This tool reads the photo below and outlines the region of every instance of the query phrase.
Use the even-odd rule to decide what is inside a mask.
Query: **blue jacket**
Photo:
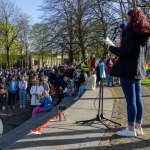
[[[46,111],[46,112],[51,110],[52,106],[52,100],[51,96],[47,96],[49,97],[45,97],[41,98],[40,102],[42,107],[44,107],[44,111]]]
[[[12,84],[13,81],[10,81],[8,85],[9,87],[9,92],[12,93],[12,92],[16,93],[18,89],[18,81],[15,81],[14,90]]]

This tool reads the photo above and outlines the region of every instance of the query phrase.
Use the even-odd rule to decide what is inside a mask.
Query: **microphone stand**
[[[121,124],[111,120],[105,117],[104,118],[103,107],[103,92],[104,94],[103,89],[104,83],[103,82],[103,78],[101,78],[100,86],[99,91],[99,98],[98,111],[96,117],[92,119],[88,120],[76,121],[77,125],[78,123],[82,124],[85,124],[90,122],[94,122],[97,121],[101,123],[106,127],[108,127],[106,128],[110,130],[112,129],[108,126],[110,125],[108,125],[103,121],[109,121],[120,126],[121,126]]]

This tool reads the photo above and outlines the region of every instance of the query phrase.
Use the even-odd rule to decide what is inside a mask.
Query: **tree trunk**
[[[9,51],[10,51],[9,47],[6,47],[7,55],[7,64],[6,62],[7,66],[5,67],[9,68],[10,66],[10,58]]]
[[[128,1],[132,8],[133,6],[133,8],[136,7],[136,0],[128,0]]]
[[[29,67],[28,64],[28,51],[27,53],[28,49],[27,42],[25,45],[26,54],[25,55],[25,68]]]
[[[41,54],[42,63],[42,67],[44,67],[44,54]]]
[[[124,23],[124,16],[123,9],[123,5],[122,7],[123,3],[122,0],[120,0],[120,8],[122,16],[122,23]]]
[[[64,49],[62,47],[61,59],[61,64],[65,63],[64,62]]]
[[[82,58],[84,61],[86,57],[84,44],[82,43],[81,42],[81,48],[82,54]]]
[[[23,69],[23,55],[20,57],[22,58],[21,63],[21,69]]]
[[[72,53],[69,53],[69,60],[71,64],[73,64],[73,60],[74,58]]]

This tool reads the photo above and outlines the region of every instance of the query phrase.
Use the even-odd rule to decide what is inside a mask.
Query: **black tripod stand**
[[[98,112],[97,116],[94,118],[89,120],[77,121],[76,123],[86,124],[86,123],[90,122],[99,121],[101,123],[110,130],[112,129],[103,121],[109,121],[113,123],[121,126],[121,124],[111,120],[104,117],[103,112],[103,85],[104,87],[103,79],[101,79],[99,91],[99,99]]]

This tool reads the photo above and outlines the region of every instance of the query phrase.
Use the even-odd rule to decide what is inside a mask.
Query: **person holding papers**
[[[144,108],[142,98],[141,80],[144,78],[145,74],[146,56],[147,46],[147,42],[150,36],[150,25],[147,18],[140,8],[132,8],[128,13],[128,19],[127,26],[122,36],[122,47],[118,47],[112,46],[108,40],[105,43],[109,45],[109,50],[114,54],[118,56],[119,58],[113,67],[111,73],[111,75],[120,77],[121,85],[126,99],[127,107],[127,112],[128,124],[127,128],[121,131],[117,132],[117,135],[122,136],[139,136],[144,134],[141,126],[144,112]]]

